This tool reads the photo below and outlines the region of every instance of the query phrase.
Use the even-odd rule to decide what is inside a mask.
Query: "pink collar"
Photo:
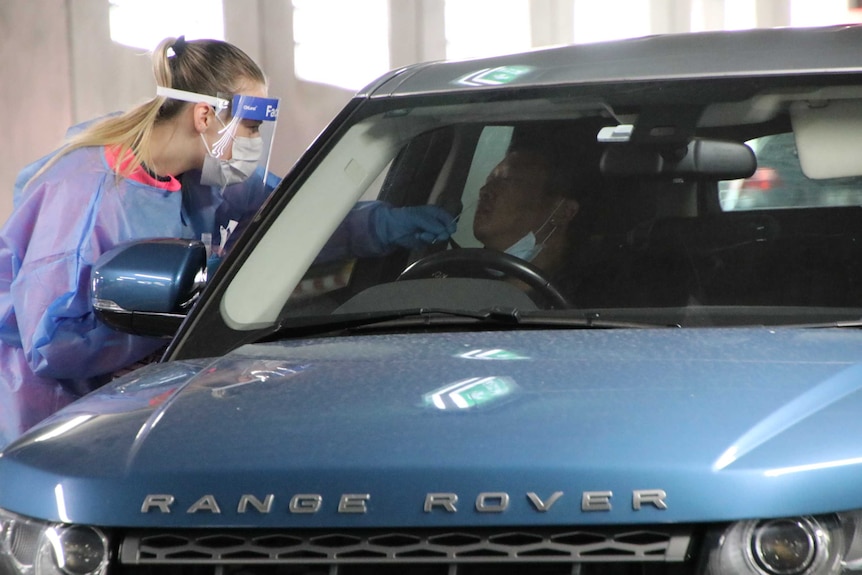
[[[133,180],[147,185],[168,191],[176,192],[181,190],[181,184],[174,176],[169,176],[168,179],[163,181],[155,177],[145,169],[143,165],[139,165],[128,177]],[[121,165],[119,161],[119,146],[105,146],[105,158],[109,166],[117,172],[121,172],[133,160],[134,156],[129,151]]]

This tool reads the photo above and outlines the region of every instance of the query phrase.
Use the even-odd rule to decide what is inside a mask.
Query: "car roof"
[[[391,72],[365,88],[359,95],[375,98],[474,90],[496,90],[513,88],[669,79],[694,79],[724,77],[745,77],[862,72],[862,25],[847,25],[813,28],[782,28],[658,35],[614,41],[539,49],[508,55],[458,61],[443,61],[419,64]]]

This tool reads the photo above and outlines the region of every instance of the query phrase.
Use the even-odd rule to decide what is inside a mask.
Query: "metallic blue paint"
[[[862,507],[862,452],[857,441],[841,441],[862,434],[862,332],[854,329],[741,329],[525,331],[361,336],[246,346],[218,360],[156,364],[102,389],[54,416],[7,449],[0,458],[0,507],[35,517],[101,525],[144,526],[423,526],[642,523],[721,520],[827,512]],[[457,413],[435,410],[422,396],[456,380],[489,376],[511,378],[519,390],[506,401]],[[512,500],[504,513],[481,513],[474,507],[478,493],[507,492]],[[632,508],[633,490],[665,489],[668,509]],[[426,493],[457,493],[458,512],[422,511]],[[611,511],[580,510],[582,491],[613,491]],[[275,496],[271,513],[236,512],[242,494]],[[321,511],[311,514],[289,513],[289,500],[295,494],[321,494]],[[336,513],[341,494],[370,494],[367,514]],[[146,494],[174,494],[171,514],[140,511]],[[536,511],[526,493],[547,500],[557,490],[565,493],[547,512]],[[213,495],[221,512],[185,512],[206,494]],[[513,352],[481,355],[479,349]]]
[[[116,247],[102,255],[93,272],[92,292],[98,299],[111,302],[126,310],[141,312],[177,313],[182,311],[182,305],[189,302],[195,289],[200,290],[203,286],[195,285],[201,281],[206,264],[206,253],[203,244],[195,240],[187,240],[158,238]]]

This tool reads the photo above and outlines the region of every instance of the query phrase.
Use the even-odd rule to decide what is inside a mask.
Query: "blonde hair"
[[[230,97],[248,82],[266,85],[266,77],[258,65],[243,51],[229,43],[217,40],[197,40],[187,41],[181,36],[177,38],[165,38],[152,53],[153,74],[157,85],[211,96]],[[151,142],[154,125],[172,120],[190,103],[157,96],[122,114],[109,117],[90,126],[68,140],[53,158],[35,174],[31,180],[37,177],[63,156],[77,149],[92,146],[116,146],[121,159],[131,153],[133,159],[116,174],[118,178],[128,176],[140,166],[152,166]]]

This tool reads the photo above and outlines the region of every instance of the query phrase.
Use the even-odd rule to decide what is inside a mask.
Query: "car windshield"
[[[862,205],[862,177],[857,176],[814,179],[805,175],[801,167],[793,133],[785,132],[756,138],[747,142],[757,155],[757,169],[751,177],[739,180],[719,182],[721,204],[724,210],[748,210],[856,206]]]
[[[367,101],[312,160],[279,189],[278,207],[265,223],[219,303],[223,320],[232,330],[272,330],[274,326],[334,322],[413,309],[411,326],[430,324],[445,312],[516,310],[520,318],[572,319],[572,326],[601,320],[605,325],[693,326],[829,325],[862,317],[862,163],[856,162],[844,133],[862,125],[862,86],[854,76],[617,83],[494,92],[493,97],[477,90]],[[475,313],[447,314],[445,325],[475,322]]]

